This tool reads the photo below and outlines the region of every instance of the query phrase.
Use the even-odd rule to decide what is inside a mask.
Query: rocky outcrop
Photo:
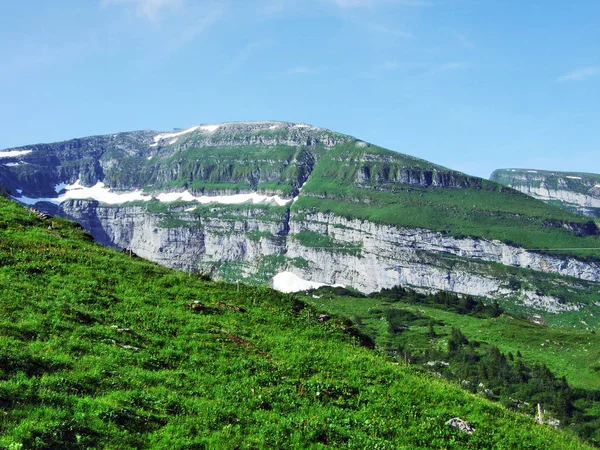
[[[417,167],[405,167],[401,165],[387,163],[377,167],[365,164],[360,167],[355,176],[355,183],[360,186],[364,186],[376,184],[396,183],[423,187],[428,187],[432,186],[437,187],[456,188],[477,187],[481,186],[481,179],[458,173],[446,170],[440,170]]]
[[[499,241],[491,241],[486,239],[465,237],[461,239],[424,229],[396,227],[358,220],[352,220],[326,213],[306,214],[304,221],[291,221],[291,234],[307,231],[333,236],[339,244],[348,243],[354,245],[359,242],[362,247],[362,258],[367,254],[373,254],[378,259],[397,261],[402,258],[410,262],[417,262],[425,254],[452,255],[470,260],[494,262],[509,266],[519,267],[592,281],[600,282],[600,263],[596,262],[591,263],[528,251],[520,247],[511,246]],[[344,283],[338,279],[336,283]]]
[[[593,217],[600,217],[600,175],[594,174],[517,169],[500,169],[493,172],[489,179],[509,186],[535,198],[573,212]]]
[[[277,237],[285,232],[287,224],[284,216],[280,222],[260,220],[260,216],[254,218],[252,210],[238,212],[242,217],[232,220],[228,220],[215,217],[199,218],[190,213],[184,213],[178,217],[177,222],[169,222],[169,216],[148,212],[144,206],[129,206],[99,207],[96,201],[80,200],[72,200],[63,204],[63,215],[80,223],[89,230],[99,243],[120,249],[124,248],[131,249],[138,255],[172,268],[195,272],[223,262],[240,261],[251,263],[266,255],[285,253],[285,247]],[[251,239],[252,233],[273,237],[269,239]]]
[[[470,434],[474,434],[475,430],[470,423],[460,418],[456,417],[451,419],[445,423],[450,427],[458,430],[465,433]]]

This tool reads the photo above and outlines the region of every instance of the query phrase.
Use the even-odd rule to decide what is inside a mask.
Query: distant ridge
[[[569,172],[523,169],[498,169],[492,173],[490,180],[507,185],[535,198],[568,211],[600,219],[600,174],[577,172]]]

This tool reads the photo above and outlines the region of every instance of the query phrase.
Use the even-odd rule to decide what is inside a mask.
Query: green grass
[[[66,221],[54,218],[54,228],[14,203],[0,197],[0,403],[0,448],[105,448],[109,449],[154,448],[182,449],[199,448],[420,448],[577,449],[589,448],[568,432],[536,425],[532,419],[465,392],[456,386],[396,365],[377,352],[358,346],[348,325],[334,319],[322,325],[293,296],[278,294],[268,289],[209,282],[95,245],[86,232]],[[450,429],[444,422],[456,415],[470,421],[477,431],[471,436]],[[189,305],[198,300],[207,306],[203,311],[194,311]]]
[[[357,298],[355,294],[345,293],[340,289],[323,288],[306,294],[302,299],[317,308],[340,317],[347,317],[357,324],[359,330],[372,338],[377,348],[403,363],[406,354],[415,367],[440,374],[475,392],[481,383],[493,389],[487,396],[514,407],[512,399],[528,402],[530,406],[520,406],[535,415],[535,404],[540,401],[551,413],[596,444],[600,444],[600,377],[600,337],[594,332],[535,324],[517,316],[497,313],[490,316],[492,309],[479,318],[467,313],[461,306],[466,299],[458,300],[459,310],[452,302],[444,307],[443,297],[437,306],[424,303],[408,293],[400,292],[399,296],[387,295],[381,298]],[[448,352],[449,342],[455,330],[461,330],[470,346],[457,355]],[[495,348],[506,356],[509,365],[527,375],[517,376],[507,368],[491,368]],[[575,408],[560,408],[557,398],[569,398]],[[552,373],[548,381],[540,382],[538,378],[543,373]],[[445,361],[441,365],[427,364],[432,361]],[[526,364],[520,370],[518,364]],[[567,386],[567,392],[559,393]]]
[[[568,213],[512,191],[506,196],[497,195],[489,191],[435,188],[408,188],[401,191],[375,191],[338,185],[334,182],[315,185],[309,182],[302,191],[302,195],[292,208],[299,219],[307,212],[315,211],[332,212],[342,217],[363,219],[382,224],[430,229],[459,237],[470,236],[499,240],[529,249],[540,249],[548,254],[575,255],[581,258],[599,260],[600,240],[598,236],[579,236],[561,227],[544,226],[544,220],[555,218],[571,221],[582,221],[581,216],[574,217]]]
[[[327,252],[329,252],[356,255],[360,255],[362,251],[362,242],[356,243],[351,243],[336,241],[332,236],[310,231],[301,231],[291,236],[292,238],[297,240],[305,247],[322,249]]]
[[[420,311],[428,317],[446,324],[440,330],[441,334],[453,327],[459,327],[469,339],[492,343],[505,352],[522,353],[526,361],[545,364],[559,376],[565,376],[574,387],[600,389],[600,334],[581,329],[546,326],[541,326],[517,316],[506,314],[499,317],[482,319],[454,313],[423,305],[417,305],[400,302],[391,304],[387,301],[373,298],[355,298],[338,296],[315,299],[310,295],[305,298],[317,307],[342,316],[348,317],[362,324],[364,333],[374,337],[383,347],[387,338],[387,326],[380,313],[372,313],[383,308],[399,308],[415,312]]]

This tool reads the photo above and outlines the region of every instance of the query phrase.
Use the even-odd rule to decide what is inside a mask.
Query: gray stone
[[[470,423],[464,420],[457,417],[450,419],[446,424],[450,426],[450,427],[469,434],[473,434],[475,430],[471,425]]]

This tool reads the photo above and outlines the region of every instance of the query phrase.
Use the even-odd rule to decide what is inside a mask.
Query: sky
[[[485,178],[495,169],[513,167],[600,173],[600,0],[65,0],[29,0],[25,2],[3,2],[0,23],[0,148],[142,129],[165,131],[202,124],[250,120],[280,120],[307,123],[346,133],[369,142]]]

